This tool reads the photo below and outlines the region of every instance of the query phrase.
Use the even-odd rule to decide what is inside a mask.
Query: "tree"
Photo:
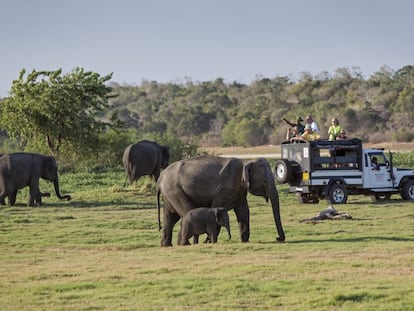
[[[6,130],[10,137],[18,142],[22,149],[31,149],[42,151],[49,149],[52,154],[58,155],[63,150],[83,154],[89,154],[97,149],[99,145],[99,136],[107,127],[118,128],[120,124],[115,113],[107,120],[103,120],[103,113],[108,107],[107,103],[112,89],[104,84],[111,79],[112,74],[101,77],[98,73],[85,71],[81,68],[76,68],[71,72],[64,75],[61,69],[54,71],[33,71],[25,77],[26,70],[22,70],[17,80],[13,81],[10,96],[1,102],[0,109],[0,123],[2,128]]]

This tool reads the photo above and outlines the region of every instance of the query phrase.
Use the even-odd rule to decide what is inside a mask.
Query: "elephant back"
[[[123,157],[123,162],[125,170],[129,178],[130,182],[139,179],[141,176],[148,175],[154,176],[157,180],[160,170],[163,166],[163,153],[161,147],[158,143],[152,141],[144,140],[137,143],[132,144],[125,149]]]

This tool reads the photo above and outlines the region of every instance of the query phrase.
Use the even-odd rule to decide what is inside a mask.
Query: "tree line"
[[[144,80],[139,85],[121,84],[111,81],[112,74],[103,75],[77,68],[65,75],[60,69],[53,71],[33,71],[29,73],[23,70],[13,83],[8,97],[0,99],[1,152],[7,152],[18,150],[50,153],[60,158],[70,165],[93,162],[103,166],[119,165],[123,150],[129,144],[141,139],[152,139],[171,147],[173,160],[197,153],[197,146],[253,146],[267,144],[278,144],[284,140],[287,126],[283,118],[293,121],[299,116],[304,117],[310,113],[318,123],[323,137],[327,137],[327,130],[333,117],[338,118],[341,125],[350,136],[361,138],[365,142],[398,141],[413,141],[414,135],[411,126],[414,115],[414,66],[408,65],[396,70],[384,66],[366,79],[358,68],[337,68],[333,74],[325,72],[315,75],[303,71],[297,80],[284,76],[269,78],[258,76],[249,84],[234,82],[227,83],[221,77],[213,81],[197,82],[193,81],[161,83]]]
[[[213,81],[199,82],[187,81],[183,83],[158,83],[154,81],[144,81],[139,85],[120,85],[115,83],[111,85],[116,96],[110,99],[111,110],[117,109],[126,129],[134,129],[139,132],[170,133],[187,141],[195,141],[199,144],[207,146],[252,146],[266,144],[279,144],[285,137],[287,124],[282,121],[283,117],[294,122],[297,115],[303,118],[308,114],[312,114],[321,128],[322,136],[327,137],[327,131],[333,117],[337,117],[341,125],[352,136],[361,138],[364,142],[398,141],[412,141],[414,137],[411,127],[414,116],[414,66],[409,65],[395,71],[385,66],[368,78],[364,78],[358,68],[339,68],[332,74],[325,72],[315,75],[305,72],[295,81],[285,77],[268,78],[258,77],[250,84],[226,83],[220,78]]]

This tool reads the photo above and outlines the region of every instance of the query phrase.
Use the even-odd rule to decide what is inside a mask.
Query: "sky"
[[[365,78],[380,70],[384,65],[393,71],[414,63],[414,1],[408,0],[193,0],[0,0],[0,97],[7,97],[13,80],[17,79],[21,70],[56,70],[62,68],[66,74],[78,66],[103,76],[112,73],[112,83],[139,85],[144,79],[163,83],[172,82],[176,83],[212,81],[220,77],[227,83],[237,82],[247,84],[260,77],[271,78],[286,76],[295,79],[305,72],[315,75],[325,72],[332,74],[339,68],[358,68]]]

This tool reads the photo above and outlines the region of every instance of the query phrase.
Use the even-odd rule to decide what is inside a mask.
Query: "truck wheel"
[[[328,195],[328,198],[332,204],[345,204],[347,200],[348,194],[348,192],[344,185],[339,183],[334,183],[330,188]]]
[[[402,187],[401,196],[403,200],[414,200],[414,180],[412,179],[405,182]]]
[[[282,184],[289,182],[291,178],[292,174],[292,167],[289,161],[285,159],[281,159],[276,161],[275,168],[275,178],[277,182],[277,183]]]

